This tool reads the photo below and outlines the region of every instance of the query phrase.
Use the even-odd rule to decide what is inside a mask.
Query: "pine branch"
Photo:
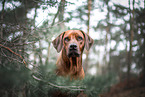
[[[32,76],[35,80],[40,81],[47,83],[52,86],[58,88],[66,89],[76,91],[84,91],[84,89],[79,88],[82,86],[59,86],[49,82],[43,80],[33,75]],[[74,88],[76,89],[71,89]]]

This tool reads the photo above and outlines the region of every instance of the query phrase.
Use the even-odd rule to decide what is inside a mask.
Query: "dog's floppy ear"
[[[94,42],[94,41],[90,36],[85,33],[86,32],[80,31],[84,34],[85,40],[85,47],[88,52],[90,48],[93,44]]]
[[[57,51],[58,52],[60,52],[63,46],[63,37],[65,32],[64,32],[60,34],[57,38],[52,41],[52,43],[54,47]]]

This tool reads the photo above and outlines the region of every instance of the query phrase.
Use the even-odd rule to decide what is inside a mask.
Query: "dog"
[[[85,75],[82,65],[82,54],[84,50],[85,47],[88,52],[91,46],[92,46],[94,41],[93,40],[91,37],[81,30],[69,30],[67,31],[66,31],[60,34],[57,38],[52,41],[52,43],[54,47],[57,51],[57,52],[61,52],[59,57],[56,63],[57,68],[56,70],[56,74],[62,76],[70,76],[72,80],[73,79],[83,79]]]

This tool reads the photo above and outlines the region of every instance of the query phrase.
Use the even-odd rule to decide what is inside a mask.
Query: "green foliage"
[[[58,91],[65,94],[66,93],[71,96],[68,97],[76,97],[73,95],[77,95],[82,91],[90,97],[93,97],[99,95],[99,94],[104,92],[104,91],[108,90],[109,87],[116,82],[116,75],[112,73],[109,73],[103,76],[95,76],[87,75],[86,74],[85,79],[81,80],[72,80],[68,77],[66,77],[56,76],[54,72],[54,67],[56,66],[50,66],[53,64],[45,66],[40,66],[36,73],[32,74],[35,76],[33,80],[35,82],[36,80],[35,87],[33,88],[38,88],[42,90],[38,92],[44,91],[43,92],[42,95],[47,95],[47,92],[51,96],[54,91]],[[41,80],[36,79],[38,78],[41,79]],[[30,83],[33,84],[33,83],[34,82]],[[36,76],[37,78],[35,78]]]
[[[29,97],[43,97],[55,95],[55,93],[59,92],[63,95],[69,95],[69,97],[74,97],[80,93],[82,91],[90,97],[93,97],[98,95],[108,88],[109,87],[115,82],[116,75],[111,73],[104,76],[94,76],[86,75],[85,79],[83,80],[72,80],[68,77],[64,77],[56,76],[54,70],[55,72],[55,65],[53,64],[46,65],[42,65],[30,71],[30,70],[23,66],[23,64],[19,64],[20,66],[18,67],[12,63],[13,64],[9,64],[5,67],[1,67],[0,70],[0,87],[1,85],[0,93],[2,97],[6,96],[6,95],[3,91],[13,91],[12,95],[15,95],[15,97],[19,96],[20,94],[17,93],[22,93],[24,88],[25,94]],[[11,92],[10,93],[7,94],[11,94]]]
[[[1,86],[0,91],[0,93],[1,97],[7,96],[6,95],[7,93],[5,92],[11,92],[9,93],[10,95],[13,90],[15,97],[17,97],[16,94],[17,96],[19,91],[20,93],[24,87],[28,82],[31,78],[31,71],[27,68],[24,66],[23,65],[25,64],[19,64],[15,62],[11,62],[11,63],[6,64],[6,66],[0,66],[0,88]]]

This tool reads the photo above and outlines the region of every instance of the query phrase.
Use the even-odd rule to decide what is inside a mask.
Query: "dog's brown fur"
[[[80,30],[69,30],[67,31],[66,31],[62,33],[52,42],[54,46],[58,53],[59,52],[61,51],[61,53],[58,59],[56,64],[57,66],[57,75],[67,76],[68,74],[71,78],[78,79],[83,79],[85,75],[84,72],[82,65],[82,54],[85,46],[86,50],[89,50],[93,43],[93,39],[82,31]],[[77,48],[76,47],[75,53],[70,51],[70,46],[72,43],[76,44]],[[72,55],[70,54],[73,53]]]

